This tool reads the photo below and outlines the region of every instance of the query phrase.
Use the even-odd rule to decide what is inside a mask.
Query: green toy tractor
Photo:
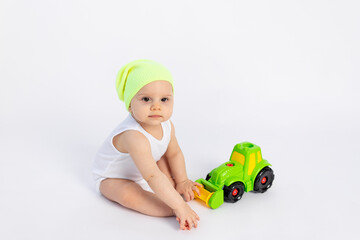
[[[201,178],[195,181],[199,183],[204,187],[197,187],[200,191],[200,197],[195,191],[195,197],[205,202],[207,206],[214,209],[222,205],[224,201],[234,203],[241,199],[242,195],[246,192],[252,191],[262,193],[266,192],[272,185],[274,178],[273,170],[268,166],[272,165],[266,160],[262,158],[261,150],[259,146],[249,142],[244,142],[235,145],[229,160],[211,171],[206,177],[206,179]]]

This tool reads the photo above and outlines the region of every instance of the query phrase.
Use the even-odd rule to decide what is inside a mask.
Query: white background
[[[0,202],[0,239],[170,239],[313,239],[356,239],[360,209],[359,173],[360,121],[359,95],[360,63],[360,5],[358,1],[305,0],[301,1],[110,1],[1,0],[0,5]],[[135,213],[107,200],[95,192],[91,172],[92,157],[109,132],[127,115],[123,103],[118,100],[114,87],[117,70],[127,62],[141,58],[151,59],[162,63],[170,69],[175,79],[175,106],[173,118],[178,138],[186,159],[188,174],[193,180],[205,176],[211,170],[228,159],[234,144],[244,141],[251,141],[261,146],[264,158],[272,164],[276,177],[273,187],[265,194],[246,193],[241,201],[235,204],[226,203],[216,210],[209,209],[195,201],[189,203],[201,218],[198,229],[190,231],[179,231],[175,218],[156,218]]]

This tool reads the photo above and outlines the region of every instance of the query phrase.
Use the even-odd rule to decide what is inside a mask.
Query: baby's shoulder
[[[131,151],[129,150],[135,146],[144,145],[144,144],[148,144],[148,139],[140,132],[136,130],[127,130],[121,133],[120,133],[113,137],[113,145],[121,152],[129,153],[127,152]]]

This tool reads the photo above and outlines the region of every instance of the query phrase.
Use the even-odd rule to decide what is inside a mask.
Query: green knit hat
[[[168,69],[164,66],[154,61],[142,59],[133,61],[127,64],[120,69],[117,75],[116,82],[116,90],[118,94],[119,99],[125,102],[126,108],[128,111],[130,103],[132,99],[140,89],[151,82],[159,80],[163,80],[169,82],[172,86],[174,92],[173,80],[172,76]]]

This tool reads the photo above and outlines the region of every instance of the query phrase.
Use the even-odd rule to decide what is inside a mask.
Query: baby
[[[194,190],[200,195],[196,185],[201,185],[188,179],[185,167],[184,157],[176,139],[174,125],[170,120],[173,110],[174,98],[173,79],[171,74],[162,64],[149,60],[137,60],[127,64],[120,69],[116,82],[116,89],[120,100],[125,101],[125,106],[130,114],[122,123],[115,128],[102,145],[95,158],[93,172],[95,178],[97,190],[107,198],[133,210],[152,216],[175,216],[180,225],[180,229],[189,230],[194,226],[196,228],[199,220],[198,216],[184,200],[189,201],[194,198]]]

